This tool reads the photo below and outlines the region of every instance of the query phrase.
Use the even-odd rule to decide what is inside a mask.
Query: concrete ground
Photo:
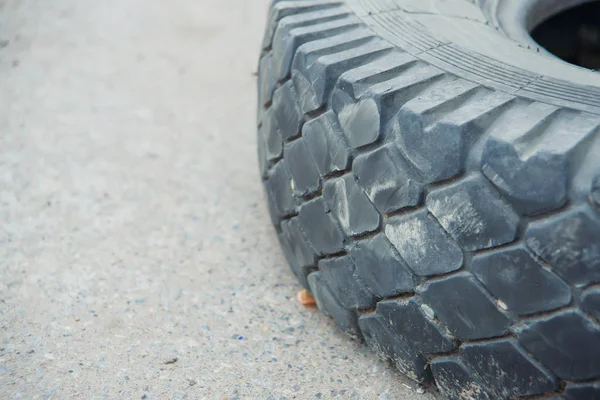
[[[284,261],[269,220],[259,179],[255,151],[255,76],[258,49],[266,14],[267,0],[0,0],[0,399],[50,399],[433,399],[432,395],[420,395],[392,369],[376,359],[363,345],[350,341],[317,311],[299,306],[295,296],[299,288]]]

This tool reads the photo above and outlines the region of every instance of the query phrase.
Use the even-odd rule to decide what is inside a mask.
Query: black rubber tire
[[[514,45],[516,59],[529,50],[549,74],[527,70],[529,55],[513,60],[494,58],[439,37],[443,25],[434,34],[417,16],[446,18],[457,24],[477,22],[474,35],[496,29],[488,20],[490,2],[480,1],[482,12],[474,2],[439,0],[283,0],[272,3],[259,65],[258,143],[261,174],[265,184],[271,216],[289,264],[301,283],[315,296],[320,310],[334,318],[338,326],[352,336],[364,339],[377,355],[394,363],[400,371],[424,385],[435,385],[448,399],[504,399],[513,398],[600,399],[600,75],[566,64],[506,37],[504,46]],[[549,64],[562,72],[563,80],[555,78]],[[589,75],[589,85],[578,84]]]

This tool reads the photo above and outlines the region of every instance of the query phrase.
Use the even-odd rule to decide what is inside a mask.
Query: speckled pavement
[[[349,340],[317,311],[301,307],[295,298],[299,287],[284,261],[268,218],[255,155],[255,69],[268,0],[103,0],[0,0],[0,399],[434,399],[431,394],[418,395],[415,388],[360,344]]]

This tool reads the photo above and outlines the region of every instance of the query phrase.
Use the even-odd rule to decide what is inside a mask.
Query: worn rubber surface
[[[572,80],[541,75],[513,64],[458,46],[410,18],[412,14],[453,18],[453,24],[471,14],[475,20],[486,13],[467,0],[454,0],[464,8],[460,17],[443,13],[452,7],[409,10],[424,2],[400,0],[283,0],[273,2],[260,58],[258,124],[259,157],[271,215],[289,264],[301,283],[315,295],[320,310],[334,318],[338,326],[353,337],[362,338],[381,357],[394,363],[402,373],[423,384],[435,385],[448,399],[504,399],[515,398],[600,399],[600,90],[597,80],[582,86],[578,81],[589,72],[574,68]],[[481,30],[495,28],[480,22]]]

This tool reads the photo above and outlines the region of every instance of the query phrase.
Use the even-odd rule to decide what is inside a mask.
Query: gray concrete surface
[[[294,298],[299,288],[288,270],[269,222],[255,158],[255,67],[268,1],[228,0],[0,0],[0,362],[0,399],[27,399],[433,399],[432,395],[417,395],[404,380],[361,345],[349,340],[318,312],[301,307]]]

